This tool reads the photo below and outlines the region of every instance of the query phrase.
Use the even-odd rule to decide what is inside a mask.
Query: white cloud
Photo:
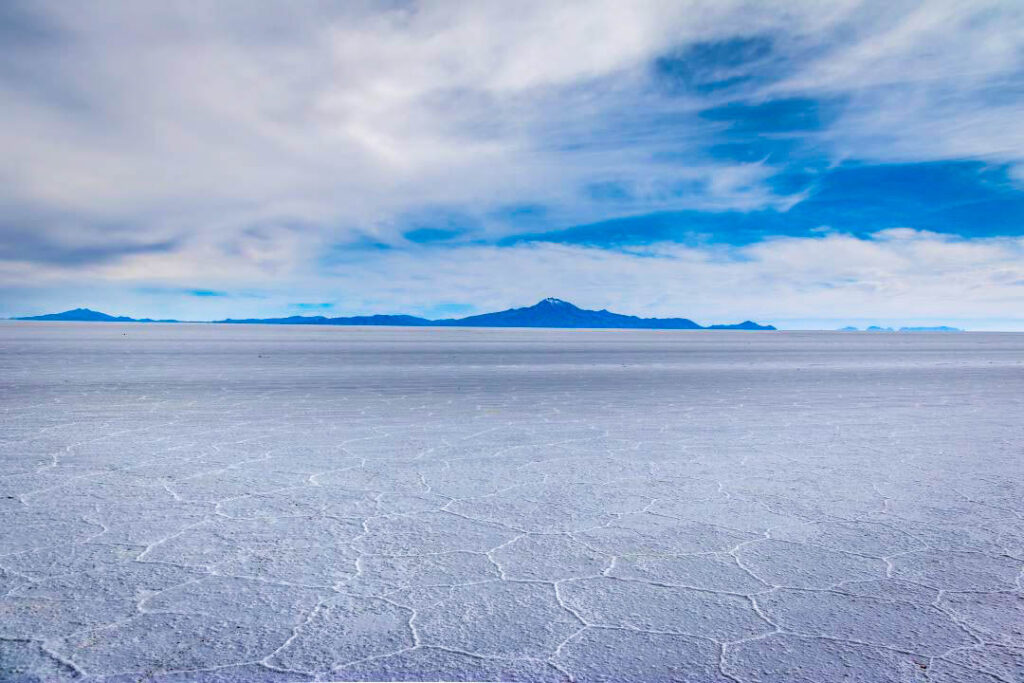
[[[926,3],[863,3],[826,30],[836,43],[787,78],[770,86],[764,94],[805,93],[814,96],[831,95],[845,98],[842,116],[822,138],[838,159],[851,157],[900,162],[969,158],[1003,162],[1024,159],[1024,130],[1017,123],[1021,116],[1020,85],[1024,76],[1024,5],[1000,0],[964,3],[953,0],[939,0]]]
[[[384,9],[360,5],[248,3],[170,4],[40,2],[29,5],[54,35],[6,50],[13,66],[0,79],[0,139],[7,154],[0,168],[7,200],[93,220],[125,219],[145,227],[173,215],[182,233],[244,225],[255,214],[267,220],[304,219],[327,231],[371,226],[422,202],[492,205],[526,199],[570,206],[578,219],[590,217],[577,191],[589,179],[611,175],[662,185],[696,175],[705,181],[699,193],[673,200],[676,205],[752,207],[772,202],[772,194],[757,182],[740,190],[727,181],[736,169],[684,156],[706,141],[707,128],[691,115],[710,102],[699,96],[660,99],[647,89],[649,60],[677,46],[756,34],[776,35],[776,47],[796,70],[770,90],[815,94],[852,92],[866,104],[853,110],[834,146],[842,152],[899,124],[909,141],[901,156],[941,149],[961,155],[1022,152],[1011,128],[1001,128],[999,143],[989,127],[1010,113],[999,108],[930,114],[946,135],[925,145],[913,134],[914,123],[957,93],[971,94],[1020,73],[1021,26],[1012,5],[835,3],[780,6],[742,2],[421,3]],[[659,126],[616,128],[637,111],[674,117],[683,124],[659,131]],[[673,164],[653,163],[650,155],[668,148],[677,153]],[[587,143],[586,151],[563,149],[565,143]],[[877,88],[899,82],[898,96]]]
[[[405,212],[422,207],[460,207],[482,218],[488,237],[510,229],[487,213],[500,206],[528,202],[548,206],[544,227],[555,228],[629,213],[686,208],[710,210],[788,207],[799,197],[780,197],[767,183],[775,170],[763,163],[718,162],[701,153],[718,129],[696,113],[719,102],[714,93],[658,91],[650,72],[651,60],[672,50],[736,37],[769,36],[783,77],[741,86],[752,102],[782,96],[841,97],[848,102],[839,121],[806,141],[826,156],[884,160],[977,158],[1024,165],[1024,139],[1018,123],[1022,33],[1021,7],[1013,2],[857,2],[772,4],[739,0],[672,2],[267,3],[261,2],[155,3],[38,0],[9,21],[0,78],[0,275],[5,283],[129,283],[156,280],[186,285],[202,279],[222,288],[254,287],[269,282],[344,293],[344,302],[379,304],[397,286],[389,268],[447,279],[419,298],[406,291],[391,308],[457,298],[462,286],[489,293],[481,308],[523,301],[505,284],[487,285],[487,273],[501,273],[518,287],[536,281],[537,294],[593,291],[586,303],[632,308],[632,299],[700,315],[795,315],[777,303],[795,295],[787,290],[730,304],[713,296],[703,311],[684,304],[727,282],[763,293],[767,277],[826,304],[835,293],[916,291],[925,273],[908,276],[906,245],[955,261],[970,245],[917,235],[908,240],[768,242],[739,251],[762,270],[677,247],[660,247],[656,259],[567,247],[473,248],[352,257],[343,270],[327,276],[317,270],[324,249],[364,231],[393,242]],[[620,181],[633,190],[630,198],[594,200],[581,191],[592,182]],[[863,256],[865,260],[847,285],[844,262]],[[964,286],[974,286],[976,252],[970,251]],[[819,252],[834,243],[852,251]],[[687,284],[676,283],[683,265]]]

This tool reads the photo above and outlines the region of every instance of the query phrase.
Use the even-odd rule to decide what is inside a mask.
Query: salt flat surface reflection
[[[1024,426],[1024,334],[884,334],[359,328],[133,324],[1,323],[0,339],[0,678],[7,680],[374,680],[1019,681],[1024,677]]]

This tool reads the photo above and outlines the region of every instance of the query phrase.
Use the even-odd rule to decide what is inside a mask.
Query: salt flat
[[[1024,680],[1024,334],[884,334],[501,330],[40,323],[2,323],[0,340],[0,677],[7,680],[297,681],[301,680],[860,681],[1008,682]]]

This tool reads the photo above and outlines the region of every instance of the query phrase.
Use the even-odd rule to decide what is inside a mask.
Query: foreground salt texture
[[[1006,682],[1024,680],[1024,454],[1024,335],[860,335],[781,333],[372,329],[7,323],[0,325],[0,674],[6,680],[298,681],[309,680],[852,681]]]

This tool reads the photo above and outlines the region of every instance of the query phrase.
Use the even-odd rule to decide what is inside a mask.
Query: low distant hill
[[[461,319],[436,321],[435,324],[465,327],[533,327],[571,328],[696,329],[704,329],[702,326],[687,318],[642,318],[614,313],[604,310],[595,311],[580,308],[568,302],[553,298],[547,298],[530,307],[516,308],[498,312],[466,317]]]
[[[272,318],[260,319],[256,318],[244,319],[228,319],[213,321],[219,323],[242,324],[329,325],[350,326],[424,326],[438,324],[433,321],[423,318],[407,315],[373,315],[371,316],[359,316],[330,318],[323,316],[293,316],[281,318]]]
[[[907,327],[900,327],[898,330],[891,327],[869,326],[863,331],[870,332],[933,332],[945,332],[950,333],[963,332],[963,329],[949,326],[929,326]],[[853,332],[860,331],[857,327],[851,326],[846,326],[836,331],[845,332]]]
[[[706,329],[747,330],[755,331],[772,330],[777,329],[771,325],[762,325],[748,320],[743,322],[735,324],[714,324],[706,327]]]
[[[643,318],[600,310],[582,309],[568,302],[553,298],[547,298],[532,306],[454,319],[433,320],[409,315],[382,315],[339,317],[311,316],[295,316],[276,318],[223,319],[214,322],[232,324],[322,325],[349,326],[411,326],[557,328],[641,329],[663,329],[690,330],[711,329],[759,331],[777,329],[770,325],[763,325],[750,321],[733,324],[717,324],[705,327],[687,318]],[[135,319],[128,317],[117,317],[86,309],[75,309],[61,313],[15,319],[24,320],[111,322],[179,322],[172,320]]]
[[[949,326],[924,326],[922,327],[902,327],[898,330],[901,332],[963,332],[963,329]]]

